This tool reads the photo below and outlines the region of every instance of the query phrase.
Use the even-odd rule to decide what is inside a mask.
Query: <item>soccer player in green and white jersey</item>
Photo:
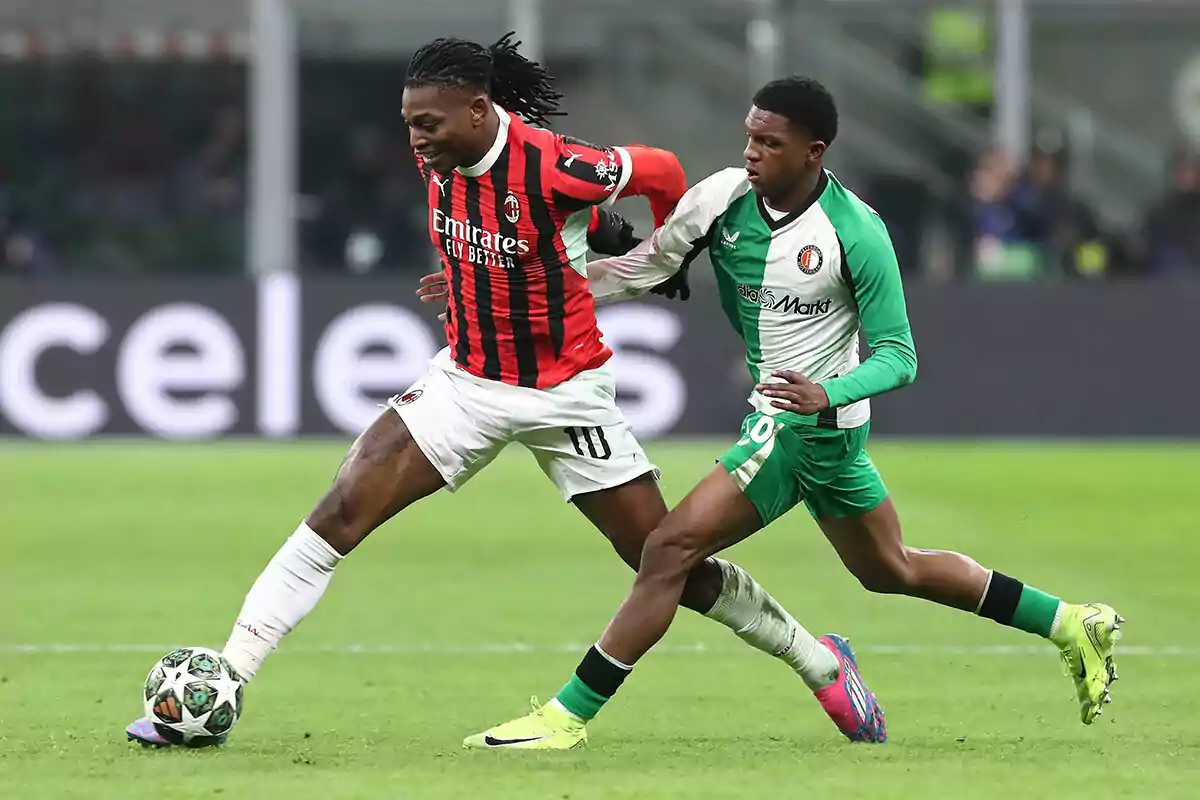
[[[684,279],[691,256],[708,247],[724,311],[746,345],[748,366],[756,382],[739,440],[718,460],[719,464],[660,524],[645,544],[635,585],[602,636],[555,698],[529,715],[465,739],[465,746],[563,750],[586,742],[586,724],[612,696],[636,663],[669,629],[689,570],[703,559],[747,537],[804,502],[847,568],[871,591],[904,594],[980,615],[1053,641],[1075,683],[1083,723],[1090,724],[1109,700],[1109,686],[1117,677],[1111,656],[1122,618],[1108,605],[1071,605],[956,553],[905,547],[895,506],[865,449],[869,428],[870,398],[911,383],[918,368],[898,265],[886,228],[878,215],[822,167],[822,158],[837,131],[837,112],[831,95],[813,79],[789,78],[769,83],[755,95],[746,123],[745,168],[719,171],[690,189],[665,224],[628,254],[589,264],[589,281],[599,301],[617,300]],[[867,711],[876,704],[859,681],[840,681],[823,691],[844,694],[844,705],[860,729],[844,732],[854,740],[883,741],[882,721]],[[846,641],[825,636],[847,675],[857,673]],[[873,354],[860,363],[857,341],[861,327]]]

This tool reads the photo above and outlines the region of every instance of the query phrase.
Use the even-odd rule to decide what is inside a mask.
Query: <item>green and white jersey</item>
[[[706,246],[709,250],[725,314],[746,346],[746,358],[753,380],[769,384],[773,370],[794,370],[825,387],[832,409],[808,419],[777,410],[768,398],[754,391],[748,400],[758,410],[825,427],[854,428],[870,419],[869,398],[912,381],[916,366],[899,269],[891,242],[880,216],[824,170],[812,195],[800,209],[786,215],[771,210],[753,193],[744,169],[728,168],[709,177],[688,191],[665,223],[628,255],[589,263],[589,281],[598,302],[609,302],[643,293],[663,282]],[[865,329],[873,356],[860,365],[858,342],[860,329]]]

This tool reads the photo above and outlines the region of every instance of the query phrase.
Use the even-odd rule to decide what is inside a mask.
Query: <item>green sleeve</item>
[[[867,359],[844,375],[821,382],[832,407],[843,406],[905,386],[914,380],[917,372],[917,359],[907,313],[900,271],[893,247],[881,220],[875,217],[868,224],[876,229],[869,235],[856,238],[844,254],[843,273],[851,286],[859,311],[860,321],[872,353]]]

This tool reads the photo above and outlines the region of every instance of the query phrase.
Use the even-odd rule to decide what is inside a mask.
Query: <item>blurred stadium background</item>
[[[1200,774],[1196,645],[1184,632],[1197,605],[1194,494],[1200,475],[1200,388],[1193,334],[1200,301],[1200,3],[1189,0],[225,0],[0,0],[0,796],[125,796],[160,784],[179,796],[465,796],[761,796],[791,784],[861,796],[1193,797]],[[527,462],[509,455],[455,498],[436,497],[370,540],[250,693],[250,712],[219,762],[190,756],[167,769],[120,741],[144,670],[175,644],[220,644],[252,578],[325,486],[349,440],[378,412],[378,401],[416,379],[443,340],[434,317],[411,293],[431,265],[423,194],[398,109],[407,57],[425,40],[450,33],[489,42],[511,28],[550,67],[567,99],[559,130],[604,143],[642,142],[677,151],[692,181],[741,159],[741,125],[752,89],[777,74],[810,73],[831,87],[841,107],[841,131],[827,164],[886,219],[902,263],[921,368],[916,384],[875,404],[876,454],[916,545],[958,547],[1053,592],[1117,604],[1134,631],[1112,724],[1082,731],[1052,654],[988,625],[906,601],[866,596],[842,572],[805,517],[736,552],[804,620],[854,634],[892,718],[893,743],[883,756],[839,747],[810,706],[781,712],[796,686],[701,622],[683,618],[594,734],[597,752],[529,766],[458,756],[459,737],[519,711],[522,692],[551,692],[624,594],[629,576]],[[700,267],[690,304],[651,300],[604,310],[623,406],[661,464],[672,501],[703,473],[740,422],[749,378]],[[645,232],[649,211],[628,200],[617,206]],[[1078,779],[1075,768],[1110,778],[1102,790]]]

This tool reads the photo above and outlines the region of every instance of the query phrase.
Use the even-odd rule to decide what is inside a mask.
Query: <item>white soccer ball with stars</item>
[[[162,737],[173,744],[200,747],[219,743],[219,739],[230,731],[241,714],[243,689],[232,667],[217,651],[202,647],[183,647],[175,650],[162,657],[149,673],[144,688],[145,714]]]

